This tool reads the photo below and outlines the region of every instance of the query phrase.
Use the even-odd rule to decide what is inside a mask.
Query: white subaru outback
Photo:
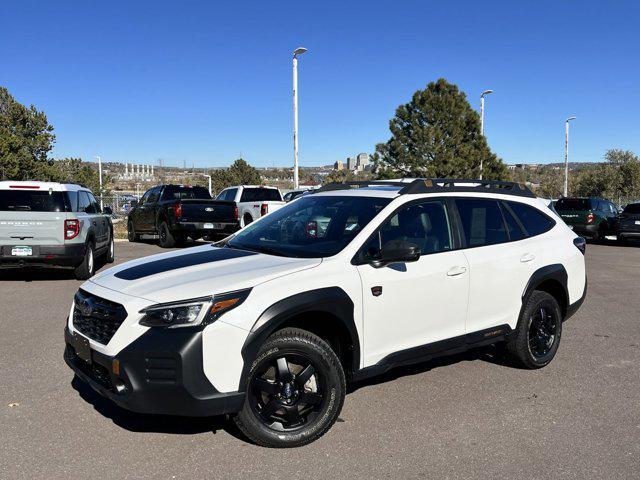
[[[563,321],[576,312],[586,296],[585,243],[524,186],[506,182],[419,179],[409,182],[354,182],[328,185],[253,223],[222,242],[130,261],[100,273],[82,285],[74,299],[65,331],[67,364],[91,387],[124,408],[140,412],[194,416],[233,414],[238,427],[251,440],[263,446],[282,447],[302,446],[318,438],[336,422],[345,398],[347,383],[436,356],[498,342],[516,363],[525,368],[539,368],[549,364],[559,347]]]

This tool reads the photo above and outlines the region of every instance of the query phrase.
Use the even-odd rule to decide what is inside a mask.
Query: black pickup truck
[[[127,226],[129,242],[139,241],[141,235],[157,235],[160,246],[168,248],[184,243],[187,237],[196,240],[204,236],[234,233],[239,227],[237,207],[234,202],[216,200],[212,199],[207,189],[197,186],[173,185],[162,185],[153,187],[145,192],[136,206],[129,212]]]

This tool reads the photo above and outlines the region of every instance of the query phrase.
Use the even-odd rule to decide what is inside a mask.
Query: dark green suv
[[[595,240],[603,240],[605,236],[617,234],[618,226],[618,210],[614,203],[605,199],[593,197],[584,198],[566,197],[558,200],[555,205],[555,209],[568,226],[574,230],[577,234]]]

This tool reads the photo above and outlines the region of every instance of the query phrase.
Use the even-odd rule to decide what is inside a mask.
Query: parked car
[[[241,228],[262,217],[269,213],[277,210],[285,204],[279,189],[275,187],[248,185],[241,185],[227,188],[221,191],[215,199],[230,202],[234,202],[238,212],[239,226]]]
[[[94,274],[96,259],[102,255],[109,264],[115,260],[115,250],[111,217],[111,209],[107,206],[102,213],[99,204],[90,190],[75,184],[29,181],[1,181],[0,186],[0,268],[39,267],[64,267],[74,269],[76,279],[88,279]]]
[[[619,228],[617,233],[618,239],[621,243],[625,243],[629,238],[640,238],[640,202],[636,203],[629,203],[624,209],[619,218]]]
[[[206,235],[217,233],[232,233],[238,229],[238,214],[234,204],[230,202],[218,201],[212,199],[207,189],[198,186],[178,185],[158,185],[148,190],[141,198],[137,205],[133,206],[128,216],[127,225],[129,242],[139,241],[141,235],[145,234],[158,235],[160,246],[167,248],[182,244],[189,237],[196,240]]]
[[[287,203],[303,195],[303,193],[307,190],[293,190],[284,194],[283,199],[283,200]]]
[[[560,216],[567,224],[571,228],[578,234],[592,239],[597,241],[602,240],[607,236],[616,235],[618,228],[618,210],[614,203],[606,199],[591,197],[586,198],[566,197],[558,200],[555,205],[556,210]]]
[[[196,416],[233,414],[238,428],[255,443],[278,448],[308,444],[323,435],[338,418],[350,382],[377,375],[397,366],[420,362],[436,356],[494,343],[503,344],[511,359],[523,368],[536,369],[550,364],[559,347],[564,321],[576,312],[586,296],[584,240],[565,226],[530,190],[515,183],[478,181],[472,186],[454,181],[418,180],[411,182],[364,182],[328,185],[289,204],[216,245],[208,245],[131,261],[108,270],[79,287],[65,331],[67,365],[95,390],[122,407],[139,412]]]

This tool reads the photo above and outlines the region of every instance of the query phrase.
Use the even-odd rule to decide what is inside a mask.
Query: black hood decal
[[[258,253],[249,251],[226,248],[212,248],[211,250],[171,257],[153,261],[131,267],[118,272],[114,276],[121,279],[128,280],[136,280],[145,277],[168,271],[192,266],[207,263],[254,255]]]

